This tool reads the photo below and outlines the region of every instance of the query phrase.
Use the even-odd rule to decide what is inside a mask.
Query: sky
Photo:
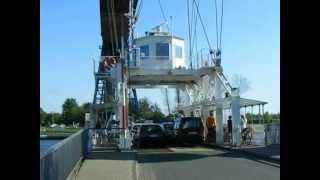
[[[102,42],[101,38],[99,4],[99,0],[54,0],[40,0],[40,106],[47,112],[61,112],[63,103],[66,98],[75,98],[79,104],[87,102],[92,102],[94,91],[93,58],[97,58],[100,54],[99,46]],[[280,112],[280,0],[224,0],[224,7],[222,41],[222,64],[225,74],[230,77],[235,74],[239,74],[249,80],[251,89],[242,95],[241,97],[266,101],[265,111],[274,112]],[[186,47],[188,42],[187,7],[187,0],[161,0],[165,15],[173,17],[173,34],[186,38]],[[136,28],[136,32],[141,35],[155,26],[164,22],[159,5],[157,0],[144,0],[143,5]],[[210,41],[213,47],[216,41],[214,0],[200,0],[199,9]],[[146,97],[152,102],[158,104],[163,111],[167,112],[160,88],[150,90],[138,90],[138,98]],[[199,49],[208,47],[199,23],[197,31]],[[171,102],[175,101],[171,90]],[[219,4],[222,0],[217,0]]]

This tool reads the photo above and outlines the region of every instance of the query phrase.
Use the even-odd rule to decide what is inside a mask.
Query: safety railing
[[[274,123],[270,124],[266,124],[265,127],[265,144],[267,145],[276,144],[280,144],[280,123]]]
[[[63,140],[52,147],[42,156],[40,158],[40,180],[65,180],[72,173],[76,166],[86,155],[87,151],[87,144],[86,146],[87,138],[87,130],[80,130],[80,131]]]
[[[130,149],[131,147],[131,136],[129,132],[129,130],[122,128],[106,128],[98,129],[90,128],[88,132],[88,147],[89,151],[101,149]]]

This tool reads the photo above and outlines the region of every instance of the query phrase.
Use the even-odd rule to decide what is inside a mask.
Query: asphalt
[[[199,146],[197,147],[182,147],[160,148],[149,148],[141,149],[129,152],[91,152],[83,163],[77,176],[76,180],[98,180],[102,179],[119,180],[192,180],[210,180],[214,179],[223,180],[231,180],[235,179],[240,180],[273,180],[280,179],[280,164],[262,160],[255,156],[228,150],[222,150],[210,147]]]
[[[214,148],[224,150],[229,150],[231,151],[249,155],[269,161],[280,164],[280,145],[267,145],[269,146],[261,145],[249,145],[238,147],[233,147],[229,145],[222,145],[210,144],[207,146]]]
[[[259,159],[253,156],[243,154],[231,151],[222,150],[218,150],[210,148],[200,147],[196,147],[192,148],[175,148],[156,150],[140,150],[137,154],[136,174],[138,180],[177,180],[181,179],[186,180],[210,180],[214,179],[225,180],[231,180],[235,179],[240,180],[255,180],[253,179],[262,180],[273,180],[280,179],[280,165]]]

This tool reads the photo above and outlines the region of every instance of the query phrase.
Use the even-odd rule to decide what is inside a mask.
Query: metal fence
[[[131,136],[129,132],[129,130],[123,128],[97,129],[90,128],[88,134],[88,140],[89,138],[88,145],[88,149],[89,151],[93,150],[109,148],[114,149],[114,148],[119,149],[130,149],[131,147]]]
[[[266,124],[265,127],[265,143],[266,145],[275,144],[280,144],[280,123],[274,123],[270,124]]]
[[[87,151],[87,130],[81,130],[60,142],[55,145],[49,149],[47,153],[43,155],[40,159],[40,180],[66,180],[69,175],[72,171],[77,163],[86,155]]]

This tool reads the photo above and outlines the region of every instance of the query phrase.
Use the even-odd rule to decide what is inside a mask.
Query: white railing
[[[280,123],[274,123],[270,124],[266,124],[265,127],[265,143],[266,145],[275,144],[280,144]]]
[[[66,180],[68,176],[72,173],[75,168],[81,161],[85,156],[87,152],[87,130],[80,130],[80,131],[63,140],[52,147],[42,156],[40,158],[40,180]]]
[[[131,149],[131,136],[128,130],[129,129],[119,128],[105,128],[103,129],[89,129],[88,138],[88,145],[89,151],[101,148],[108,148],[112,147],[123,150],[127,149]]]

